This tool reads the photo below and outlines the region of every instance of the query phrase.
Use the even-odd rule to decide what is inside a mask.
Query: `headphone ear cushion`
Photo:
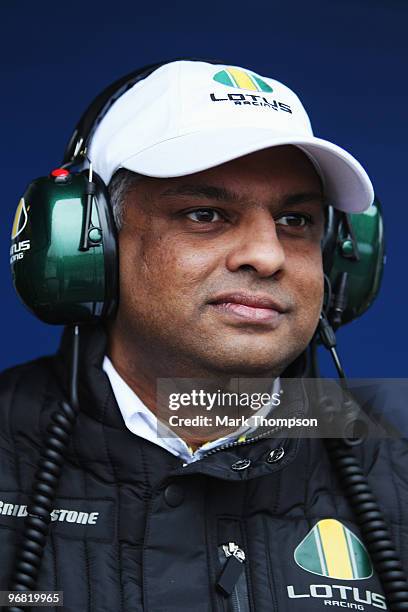
[[[324,291],[323,304],[322,308],[325,313],[327,313],[330,307],[332,296],[332,290],[331,286],[330,273],[333,265],[337,243],[338,229],[341,217],[341,213],[330,205],[325,208],[325,223],[323,239],[321,243],[324,275]]]
[[[18,206],[12,232],[11,263],[14,286],[23,303],[43,322],[60,325],[89,323],[112,316],[116,308],[118,296],[118,266],[116,229],[109,203],[108,191],[102,180],[95,173],[93,180],[93,194],[89,227],[84,229],[86,204],[89,190],[87,172],[69,174],[64,181],[51,176],[38,178],[28,186]],[[88,235],[88,249],[81,248],[81,238],[84,230]]]
[[[337,243],[338,231],[342,213],[331,206],[327,206],[325,210],[325,223],[324,234],[322,242],[323,270],[324,269],[324,274],[329,275],[333,265]]]

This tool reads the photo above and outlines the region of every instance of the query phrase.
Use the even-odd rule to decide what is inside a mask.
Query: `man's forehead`
[[[294,146],[280,146],[266,149],[249,154],[207,170],[190,175],[161,180],[157,184],[162,195],[184,195],[189,196],[200,195],[200,190],[204,198],[214,196],[218,200],[239,201],[242,197],[247,198],[254,189],[274,191],[282,197],[303,192],[322,192],[322,182],[312,163],[302,151]]]
[[[248,201],[252,200],[254,195],[251,190],[234,190],[221,184],[221,186],[201,182],[197,183],[183,183],[164,189],[160,194],[160,198],[168,198],[181,197],[198,199],[203,200],[211,200],[227,204],[243,204],[247,205]],[[309,202],[324,203],[324,196],[321,190],[298,190],[288,191],[281,194],[274,200],[277,204],[288,205],[295,205]]]

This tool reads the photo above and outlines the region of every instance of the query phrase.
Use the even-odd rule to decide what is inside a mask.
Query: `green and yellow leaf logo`
[[[373,572],[372,565],[367,550],[361,541],[347,528],[340,522],[334,519],[323,519],[318,522],[295,549],[294,558],[297,564],[304,570],[322,576],[338,579],[353,580],[369,578]]]
[[[218,72],[214,75],[213,80],[227,86],[242,89],[254,91],[272,92],[273,90],[267,83],[256,74],[233,67],[228,68]]]
[[[18,204],[15,214],[12,229],[11,237],[13,240],[24,230],[28,220],[28,214],[29,207],[26,208],[26,206],[24,198],[21,198]]]

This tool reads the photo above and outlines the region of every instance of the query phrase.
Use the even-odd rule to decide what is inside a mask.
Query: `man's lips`
[[[234,318],[248,321],[249,322],[273,324],[274,326],[278,324],[283,314],[288,310],[283,305],[277,302],[267,295],[263,294],[238,293],[228,293],[217,296],[208,302],[221,313],[228,314]]]

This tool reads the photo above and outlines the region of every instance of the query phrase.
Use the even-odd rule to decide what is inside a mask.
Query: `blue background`
[[[20,0],[1,7],[2,109],[2,182],[3,186],[0,260],[2,285],[2,328],[0,369],[54,351],[62,329],[41,324],[21,305],[14,293],[8,264],[9,238],[15,207],[25,187],[34,177],[44,175],[59,164],[64,147],[79,116],[94,96],[110,82],[144,64],[182,56],[211,57],[250,68],[259,73],[280,79],[298,93],[310,115],[316,135],[331,140],[354,154],[367,169],[384,208],[387,244],[387,263],[381,294],[370,310],[359,320],[347,326],[338,333],[338,346],[347,374],[357,377],[407,377],[406,350],[408,327],[406,314],[407,286],[406,232],[408,225],[406,186],[407,169],[407,81],[406,77],[408,4],[403,0],[329,0],[279,2],[260,0],[240,4],[226,0],[198,2],[108,2],[62,3]],[[332,375],[335,371],[324,357],[323,372]]]

